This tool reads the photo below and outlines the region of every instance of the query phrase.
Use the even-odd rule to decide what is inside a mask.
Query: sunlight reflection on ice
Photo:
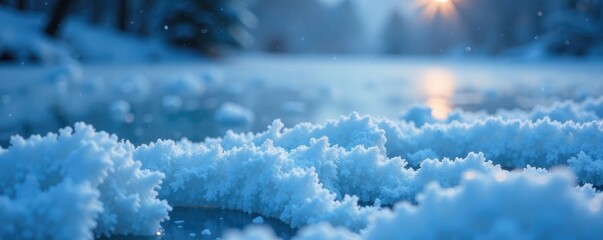
[[[439,119],[445,119],[452,110],[451,96],[453,96],[455,88],[455,79],[453,73],[445,69],[435,68],[427,71],[421,78],[421,87],[426,98],[426,103],[432,110],[433,117]]]

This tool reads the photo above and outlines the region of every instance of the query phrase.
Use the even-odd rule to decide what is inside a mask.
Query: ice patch
[[[264,219],[260,216],[257,217],[252,220],[252,223],[257,224],[264,224]]]

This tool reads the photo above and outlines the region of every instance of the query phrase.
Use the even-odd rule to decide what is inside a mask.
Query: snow
[[[488,21],[458,24],[441,18],[420,22],[417,10],[390,0],[378,4],[365,0],[337,0],[293,1],[258,0],[259,17],[270,24],[258,25],[255,49],[298,52],[376,52],[388,44],[391,52],[436,51],[476,58],[386,57],[378,55],[279,56],[254,53],[235,56],[225,61],[204,60],[173,49],[159,39],[161,33],[180,33],[183,26],[155,22],[160,31],[147,38],[113,30],[108,26],[91,27],[75,14],[62,23],[59,40],[41,34],[44,14],[0,9],[0,58],[11,61],[0,65],[0,201],[0,239],[82,239],[143,236],[154,238],[304,239],[595,239],[603,234],[603,147],[603,91],[601,59],[489,59],[480,54],[502,54],[543,58],[553,54],[596,54],[603,49],[596,22],[580,23],[595,12],[564,11],[554,6],[566,0],[553,1],[544,9],[532,3],[502,8],[489,18],[486,10],[497,5],[467,1],[467,8],[481,10],[465,14]],[[519,16],[520,22],[491,22],[497,16]],[[400,30],[379,29],[385,23]],[[393,5],[400,5],[385,22]],[[602,0],[587,4],[600,8]],[[313,21],[298,21],[307,14]],[[464,26],[474,31],[456,31]],[[293,20],[269,22],[274,18]],[[319,1],[332,3],[325,8]]]
[[[0,29],[0,55],[10,52],[17,55],[15,61],[19,63],[31,62],[54,63],[64,62],[71,60],[70,55],[66,48],[60,44],[48,40],[39,30],[39,24],[36,17],[34,17],[30,14],[25,15],[17,14],[15,12],[4,10],[0,8],[0,22],[4,23]]]
[[[261,240],[274,239],[278,239],[274,233],[266,227],[263,227],[256,225],[250,226],[245,229],[245,231],[231,230],[224,235],[224,240]]]
[[[599,148],[603,128],[599,120],[583,122],[559,122],[548,119],[531,120],[531,112],[516,112],[513,118],[491,116],[477,119],[467,117],[462,121],[430,123],[418,127],[408,122],[361,115],[354,113],[323,124],[300,124],[287,129],[278,119],[264,132],[254,134],[229,132],[223,137],[200,142],[161,140],[145,145],[135,146],[102,132],[96,132],[91,126],[79,123],[72,132],[71,128],[62,129],[59,135],[34,136],[27,140],[20,137],[13,138],[10,147],[0,153],[3,174],[1,184],[5,202],[13,209],[43,207],[36,199],[44,199],[58,191],[70,197],[76,189],[82,189],[82,195],[73,196],[73,201],[88,208],[73,227],[84,237],[93,234],[153,234],[159,227],[159,223],[166,219],[170,206],[211,206],[244,211],[277,218],[295,227],[325,222],[357,231],[370,226],[371,216],[382,214],[381,205],[394,205],[402,201],[419,202],[434,181],[444,188],[462,187],[462,179],[474,180],[486,175],[500,182],[506,182],[516,176],[502,169],[526,169],[532,173],[531,166],[549,168],[560,165],[567,165],[580,182],[600,185],[603,154]],[[578,111],[586,111],[598,117],[600,98],[579,103],[555,104],[548,111],[574,115]],[[13,229],[26,229],[26,214],[16,215]],[[124,101],[117,101],[116,113],[126,114],[130,111]],[[67,204],[58,213],[50,212],[43,215],[50,216],[70,211]],[[554,111],[559,106],[566,110],[568,104],[577,111]],[[139,221],[147,222],[145,229],[136,227]],[[258,217],[253,222],[259,222],[264,218]],[[498,141],[487,141],[494,136]],[[11,235],[15,230],[4,230]],[[534,112],[543,112],[539,107]]]
[[[75,130],[68,128],[61,129],[59,134],[49,134],[43,137],[35,135],[28,139],[17,136],[12,139],[10,148],[0,151],[0,218],[5,219],[0,230],[0,237],[37,238],[83,239],[103,235],[121,234],[152,235],[160,229],[160,223],[168,218],[168,213],[171,209],[167,202],[157,198],[157,191],[164,177],[164,173],[142,169],[140,161],[135,161],[132,156],[133,145],[118,141],[116,136],[101,132],[97,132],[90,126],[76,123]]]
[[[6,50],[17,53],[17,61],[39,63],[49,65],[77,60],[81,62],[90,63],[106,62],[123,63],[155,62],[168,60],[173,61],[200,59],[198,57],[166,45],[157,38],[142,39],[131,35],[121,33],[109,28],[98,27],[93,29],[81,19],[67,19],[63,24],[60,42],[46,37],[39,29],[43,28],[42,24],[46,15],[37,13],[29,13],[25,14],[2,8],[0,12],[0,22],[4,23],[0,31],[0,54]]]
[[[585,159],[585,155],[601,158],[600,144],[601,126],[599,121],[584,123],[519,120],[507,120],[493,117],[469,123],[454,122],[449,124],[429,125],[419,128],[407,123],[352,114],[323,125],[301,124],[286,130],[281,122],[275,121],[267,131],[253,135],[229,133],[222,139],[210,139],[203,143],[160,141],[138,147],[133,154],[148,168],[166,173],[166,187],[161,189],[160,195],[176,206],[208,205],[259,213],[265,216],[276,217],[296,227],[323,221],[357,230],[365,227],[367,217],[378,211],[380,207],[362,207],[360,202],[372,202],[379,198],[378,203],[391,205],[401,200],[414,201],[430,182],[436,182],[445,187],[457,186],[464,172],[471,170],[480,173],[493,175],[503,169],[497,164],[514,169],[522,169],[530,166],[551,167],[558,165],[569,165],[583,182],[600,181],[594,173],[599,163]],[[413,157],[434,155],[463,157],[454,159],[424,159],[416,162],[411,169],[400,153],[415,153]],[[484,141],[493,135],[501,141]],[[476,149],[485,153],[471,153],[470,149]],[[581,161],[571,160],[577,154]],[[459,155],[467,151],[469,155]],[[571,135],[572,141],[566,141]]]
[[[381,238],[405,233],[418,238],[436,237],[451,234],[460,238],[525,236],[548,238],[576,233],[587,239],[599,233],[595,224],[601,220],[600,206],[602,197],[590,184],[601,185],[603,153],[600,149],[603,128],[601,121],[569,122],[552,121],[548,117],[532,119],[535,112],[554,112],[574,116],[580,111],[598,119],[600,98],[577,103],[553,104],[551,108],[478,118],[461,113],[461,121],[427,123],[418,127],[413,123],[353,113],[322,124],[302,123],[286,129],[280,120],[275,120],[266,131],[254,134],[228,132],[221,138],[208,139],[202,142],[163,140],[136,146],[81,123],[44,137],[35,135],[27,139],[15,136],[9,148],[0,151],[1,214],[10,223],[0,228],[0,237],[21,234],[25,237],[43,238],[58,233],[69,238],[88,238],[92,236],[120,234],[152,235],[160,230],[160,223],[167,220],[171,207],[209,206],[243,211],[262,215],[250,222],[258,223],[265,217],[277,218],[293,227],[307,227],[299,235],[300,239],[323,236],[327,239],[342,238]],[[229,234],[232,238],[268,234],[259,229]],[[131,111],[118,101],[116,112],[122,114]],[[567,170],[547,171],[558,165],[566,166]],[[479,231],[470,231],[477,222],[483,224]],[[65,200],[59,206],[52,202],[59,196]],[[446,220],[450,216],[463,216],[455,221]],[[67,217],[74,224],[62,224]],[[391,211],[381,206],[396,206]],[[578,187],[576,181],[589,184]],[[48,228],[32,227],[37,225],[52,226]]]
[[[230,102],[226,102],[221,105],[216,111],[215,115],[215,119],[218,124],[224,127],[232,129],[244,129],[248,127],[253,123],[254,119],[254,113],[250,110],[240,105]]]
[[[325,223],[308,226],[301,230],[295,239],[434,239],[447,238],[470,239],[480,238],[495,239],[565,239],[570,238],[591,239],[600,236],[602,230],[598,227],[603,217],[600,207],[603,200],[603,195],[588,185],[576,189],[573,174],[565,170],[558,170],[550,172],[540,169],[529,168],[519,172],[500,171],[495,174],[484,174],[469,171],[458,186],[451,188],[444,188],[437,184],[430,184],[420,195],[416,203],[402,202],[395,205],[393,209],[380,211],[371,219],[367,228],[359,233],[342,228],[334,228]],[[265,239],[277,239],[269,228],[251,227],[242,232],[231,233],[225,239],[255,239],[258,235]],[[504,179],[496,176],[500,174],[506,175]]]

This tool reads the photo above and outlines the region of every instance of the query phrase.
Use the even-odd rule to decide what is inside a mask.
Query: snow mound
[[[250,110],[244,107],[234,103],[227,102],[222,104],[217,110],[215,114],[215,119],[218,124],[223,127],[227,128],[236,129],[249,127],[253,123],[254,119],[254,113]]]
[[[417,206],[406,203],[398,204],[392,212],[384,211],[371,225],[364,234],[364,239],[378,239],[403,237],[411,239],[444,238],[473,239],[477,238],[516,239],[565,239],[569,238],[592,239],[603,234],[600,223],[603,218],[603,212],[600,208],[603,196],[590,187],[575,188],[574,175],[567,171],[555,171],[543,174],[542,170],[528,169],[518,173],[503,171],[489,175],[472,172],[467,172],[462,183],[457,188],[447,189],[433,184],[422,193]]]
[[[165,198],[172,206],[208,206],[238,210],[279,219],[293,227],[301,227],[328,222],[300,233],[300,239],[312,239],[325,234],[325,239],[348,238],[380,239],[389,236],[401,236],[400,223],[417,238],[439,238],[449,233],[460,238],[497,237],[504,233],[506,238],[524,237],[533,238],[567,237],[573,230],[556,229],[557,225],[575,219],[576,223],[567,223],[586,239],[600,233],[591,229],[593,222],[600,221],[600,195],[588,184],[577,189],[575,181],[603,186],[603,150],[599,147],[603,142],[603,121],[577,122],[559,122],[548,119],[524,120],[495,117],[446,123],[430,123],[420,126],[404,121],[395,121],[353,113],[320,125],[305,123],[287,129],[278,119],[264,132],[255,134],[229,132],[223,137],[200,142],[161,140],[136,147],[79,122],[74,131],[66,127],[59,135],[35,136],[28,140],[18,137],[13,138],[11,148],[0,150],[0,215],[10,223],[0,228],[0,237],[23,233],[23,237],[46,238],[50,230],[33,226],[59,226],[51,230],[75,233],[74,238],[116,234],[153,235],[170,210]],[[548,168],[564,165],[570,170],[548,172]],[[73,224],[61,225],[66,215],[75,220]],[[52,203],[60,194],[66,205],[59,205]],[[546,235],[545,228],[555,228],[557,235]],[[432,234],[428,229],[433,219],[438,219]],[[234,232],[233,237],[247,237],[247,232]],[[268,236],[261,227],[252,234]],[[394,212],[381,208],[396,205]],[[447,216],[461,216],[451,222]],[[579,224],[590,227],[582,231]]]
[[[558,170],[550,172],[540,169],[531,168],[518,172],[499,171],[493,174],[483,174],[471,171],[465,172],[463,179],[459,186],[445,189],[437,184],[431,184],[421,193],[415,206],[407,201],[396,205],[393,210],[382,210],[370,221],[368,227],[359,234],[342,228],[336,228],[324,223],[308,226],[302,229],[294,239],[438,239],[446,238],[465,239],[595,239],[603,233],[600,223],[603,219],[603,195],[588,185],[576,189],[573,174],[566,170]],[[255,239],[258,235],[266,239],[277,239],[270,229],[254,227],[241,232],[227,234],[225,239]]]
[[[542,106],[538,105],[530,110],[499,110],[493,115],[503,119],[534,120],[550,119],[552,121],[565,122],[569,121],[578,122],[588,122],[598,120],[603,117],[603,97],[598,98],[588,98],[583,101],[577,102],[573,100],[554,102],[549,106]],[[473,121],[491,116],[484,112],[468,112],[461,109],[456,109],[448,115],[446,119],[437,119],[433,117],[431,108],[423,105],[416,105],[408,109],[401,115],[401,119],[408,122],[414,122],[416,126],[422,127],[424,124],[443,123],[449,123],[455,121],[465,122],[469,121]]]
[[[203,143],[160,141],[135,148],[134,156],[150,169],[163,172],[167,175],[160,196],[176,206],[213,206],[244,211],[278,218],[296,227],[324,221],[355,230],[364,229],[369,217],[380,209],[380,204],[393,205],[400,201],[417,201],[417,196],[430,182],[436,182],[445,187],[457,186],[466,170],[491,176],[503,169],[522,169],[534,166],[548,168],[559,165],[568,165],[582,182],[602,183],[600,164],[603,154],[599,147],[603,128],[600,121],[581,123],[567,122],[563,123],[546,120],[528,121],[493,118],[469,122],[455,122],[447,124],[427,124],[419,128],[411,124],[364,116],[355,113],[322,125],[300,124],[286,130],[280,121],[275,121],[266,132],[255,134],[237,134],[230,132],[220,139],[209,139]],[[405,155],[413,156],[412,165],[403,159]],[[453,156],[453,159],[444,158],[440,156]],[[474,148],[481,153],[473,153]]]
[[[506,168],[522,168],[528,165],[540,167],[549,167],[561,164],[566,165],[568,159],[577,155],[581,151],[594,158],[603,159],[603,152],[599,146],[603,143],[603,122],[595,121],[583,123],[551,121],[547,118],[535,121],[523,120],[503,119],[499,117],[487,117],[487,118],[466,122],[454,122],[446,124],[425,125],[419,128],[400,122],[393,122],[386,120],[375,120],[376,124],[385,130],[387,137],[386,145],[389,156],[408,156],[420,153],[432,157],[455,157],[462,156],[471,151],[483,152],[487,158]],[[414,167],[419,163],[413,162]]]
[[[398,157],[407,159],[411,167],[418,167],[426,158],[463,157],[472,152],[482,152],[486,158],[503,167],[511,169],[532,166],[547,168],[558,165],[568,165],[568,160],[582,153],[596,160],[603,159],[603,151],[600,147],[603,143],[603,122],[599,120],[582,123],[574,122],[559,122],[548,119],[534,120],[505,119],[501,117],[490,117],[462,122],[427,124],[417,127],[404,121],[397,121],[361,115],[355,113],[330,121],[323,125],[315,125],[307,123],[299,124],[291,128],[286,128],[278,119],[264,132],[256,134],[242,134],[228,133],[222,138],[207,140],[204,144],[210,145],[218,144],[226,150],[250,143],[260,145],[270,138],[275,147],[291,150],[303,145],[308,146],[312,139],[327,138],[330,143],[349,151],[358,146],[377,149],[380,154],[392,158]],[[577,176],[583,178],[582,173]]]
[[[165,174],[154,171],[142,170],[140,162],[134,160],[132,156],[133,147],[130,143],[118,142],[117,137],[103,132],[97,132],[90,126],[78,122],[75,126],[75,131],[70,127],[60,130],[59,134],[49,134],[43,137],[36,135],[26,140],[18,136],[12,138],[10,147],[0,151],[0,217],[3,223],[0,229],[0,238],[69,239],[88,239],[94,236],[118,234],[152,235],[160,229],[160,223],[166,219],[171,208],[166,201],[157,199],[157,191]]]
[[[363,207],[361,203],[377,201],[384,204],[393,204],[401,200],[414,200],[415,196],[430,182],[435,181],[445,186],[455,186],[461,178],[463,172],[470,170],[487,173],[499,171],[500,167],[494,165],[481,154],[470,153],[466,158],[451,160],[425,160],[417,170],[406,167],[406,162],[399,158],[388,158],[380,153],[377,147],[365,148],[359,145],[348,151],[342,147],[329,145],[327,137],[311,140],[308,146],[302,145],[290,151],[275,146],[270,139],[259,145],[247,144],[227,150],[218,145],[206,145],[187,142],[160,141],[136,148],[134,154],[136,159],[140,159],[145,167],[166,173],[165,185],[160,191],[160,196],[167,199],[174,206],[213,206],[229,209],[236,209],[278,218],[295,227],[325,221],[335,225],[358,230],[365,227],[368,216],[379,210],[379,204]]]
[[[163,89],[166,94],[170,95],[181,96],[185,98],[192,98],[197,97],[203,94],[205,90],[204,82],[202,78],[194,74],[186,73],[187,74],[182,74],[178,76],[173,77],[171,80],[167,81]]]

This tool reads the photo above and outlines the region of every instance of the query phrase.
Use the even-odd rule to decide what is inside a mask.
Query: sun
[[[463,0],[417,0],[417,8],[420,9],[424,17],[431,19],[439,15],[449,17],[456,17],[457,13],[456,5]]]

